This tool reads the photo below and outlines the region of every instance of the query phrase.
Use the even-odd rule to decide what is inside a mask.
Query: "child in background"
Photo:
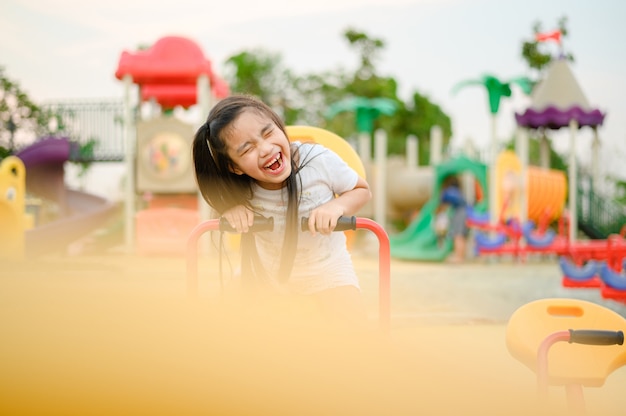
[[[335,153],[321,145],[289,141],[283,121],[269,106],[254,97],[243,95],[235,95],[221,100],[210,112],[206,121],[196,133],[193,144],[193,157],[196,177],[202,197],[242,235],[242,279],[255,287],[266,288],[279,293],[314,296],[325,316],[353,320],[364,318],[359,285],[347,247],[344,232],[333,232],[339,217],[355,215],[371,198],[370,186]],[[255,215],[274,218],[274,230],[248,234],[249,227],[253,225]],[[309,232],[300,231],[301,217],[308,217]]]
[[[466,250],[466,243],[469,232],[466,222],[467,218],[467,204],[463,196],[457,176],[449,176],[444,181],[441,196],[441,202],[440,209],[447,213],[448,206],[453,210],[450,218],[447,236],[453,240],[453,254],[447,260],[452,263],[458,263],[465,260]]]
[[[435,214],[434,227],[437,237],[438,244],[441,248],[447,236],[450,222],[449,217],[449,206],[445,203],[441,203],[438,207]]]

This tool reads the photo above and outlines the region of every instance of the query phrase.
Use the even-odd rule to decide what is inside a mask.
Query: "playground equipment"
[[[144,121],[137,121],[137,168],[136,192],[147,196],[146,207],[136,212],[136,252],[140,254],[163,253],[174,253],[181,252],[181,246],[190,229],[199,221],[196,193],[197,189],[190,154],[194,131],[192,126],[173,117],[160,117]]]
[[[491,123],[491,138],[489,160],[489,164],[493,167],[496,163],[496,159],[498,151],[498,141],[496,132],[497,116],[502,98],[512,96],[512,91],[511,86],[514,84],[518,85],[526,94],[529,94],[531,89],[531,83],[529,79],[525,77],[517,77],[507,81],[501,80],[490,74],[484,74],[479,79],[465,80],[458,83],[452,89],[453,94],[468,86],[478,85],[484,87],[487,93]],[[489,211],[495,213],[499,207],[496,201],[496,171],[492,168],[489,172]],[[492,225],[497,220],[494,215],[491,219]]]
[[[615,370],[626,364],[626,349],[623,345],[626,320],[614,311],[588,301],[569,299],[543,299],[528,303],[517,309],[510,318],[506,330],[506,345],[511,355],[536,373],[540,399],[546,404],[549,385],[565,386],[569,408],[579,414],[585,411],[583,387],[601,387],[609,375]]]
[[[623,235],[612,235],[605,240],[593,240],[584,244],[580,242],[571,245],[562,255],[559,262],[563,275],[562,283],[564,287],[581,288],[599,288],[602,297],[626,304],[626,276],[625,272],[626,260],[626,240]]]
[[[495,166],[497,183],[495,200],[501,208],[497,222],[493,224],[482,224],[469,221],[469,226],[479,229],[475,234],[476,254],[521,256],[530,253],[546,253],[565,242],[564,230],[557,234],[547,227],[556,219],[562,228],[565,221],[562,217],[566,197],[567,187],[565,175],[561,171],[530,167],[525,169],[526,179],[522,177],[524,171],[517,155],[511,151],[504,151],[499,156]],[[528,186],[527,191],[523,193],[522,188],[524,182]]]
[[[140,102],[157,102],[164,111],[179,106],[187,108],[197,103],[203,116],[207,114],[212,102],[229,94],[228,85],[213,72],[212,65],[195,42],[184,37],[168,36],[160,39],[149,49],[132,53],[123,51],[114,75],[125,83],[125,112],[126,137],[129,143],[125,155],[127,175],[125,198],[125,234],[126,246],[143,254],[181,252],[191,224],[197,223],[205,206],[198,206],[190,150],[194,127],[170,117],[135,122],[130,97],[131,84],[136,84],[140,90]],[[136,213],[135,202],[138,191],[150,195],[148,208]],[[137,138],[138,155],[134,150],[135,133]]]
[[[25,167],[21,159],[15,156],[9,156],[0,162],[0,258],[7,260],[18,260],[23,258],[25,246],[25,229],[32,225],[32,216],[28,216],[25,211],[25,197],[26,193],[25,186]]]
[[[191,164],[190,148],[194,133],[193,126],[172,117],[160,117],[150,120],[137,122],[137,179],[136,188],[139,193],[148,192],[159,194],[182,193],[194,193],[197,188]]]
[[[546,228],[549,223],[561,217],[565,200],[566,188],[565,175],[560,171],[536,168],[527,169],[528,198],[525,218],[529,218],[524,227],[519,226],[519,220],[523,211],[521,193],[521,164],[514,152],[505,151],[500,154],[494,168],[496,172],[496,201],[501,208],[494,223],[491,215],[485,212],[485,201],[469,210],[467,224],[482,231],[475,234],[477,254],[519,254],[522,243],[521,238],[526,237],[532,247],[538,249],[560,240],[559,236],[550,236]],[[449,175],[458,175],[466,171],[474,174],[480,190],[487,190],[487,167],[466,158],[461,158],[436,167],[434,190],[430,200],[424,207],[412,224],[403,232],[391,237],[392,256],[403,259],[441,261],[446,258],[451,249],[451,243],[446,241],[442,246],[438,246],[436,235],[433,228],[433,212],[439,204],[440,189],[444,178]],[[532,223],[541,224],[540,234],[533,229]]]
[[[435,169],[431,166],[411,166],[404,159],[389,156],[387,162],[386,185],[387,195],[386,199],[387,203],[387,215],[389,219],[401,218],[407,214],[421,209],[429,200],[433,192],[434,176]]]
[[[568,257],[564,256],[559,256],[559,266],[563,274],[562,281],[562,286],[570,288],[597,288],[601,286],[601,283],[598,275],[600,264],[598,261],[592,259],[585,262],[579,262],[582,264],[577,264]]]
[[[56,206],[52,218],[42,219],[41,214],[31,220],[31,224],[24,229],[24,248],[26,257],[31,258],[53,250],[57,250],[87,235],[112,218],[116,210],[116,203],[89,193],[70,189],[65,185],[64,164],[71,158],[71,142],[67,138],[45,137],[15,154],[23,163],[26,172],[25,179],[25,189],[29,193]]]
[[[603,298],[613,300],[622,303],[626,303],[626,255],[623,256],[622,263],[616,268],[612,267],[609,262],[604,262],[600,263],[598,274],[601,282],[600,287],[600,292]]]
[[[574,191],[577,183],[577,150],[576,134],[580,128],[587,126],[592,128],[594,136],[592,147],[592,169],[595,183],[599,180],[599,140],[597,128],[602,125],[605,115],[598,110],[591,107],[569,67],[565,57],[561,56],[550,63],[544,79],[537,87],[531,97],[531,105],[525,112],[515,115],[518,126],[527,129],[558,129],[569,126],[570,136],[568,171],[568,180]],[[569,225],[569,239],[573,242],[576,238],[577,220],[576,192],[569,192],[568,208],[571,218]],[[547,164],[548,156],[547,142],[542,148],[543,158]],[[522,140],[526,141],[525,133]],[[524,144],[524,149],[528,147]]]
[[[521,161],[514,151],[504,150],[498,157],[495,164],[496,177],[495,196],[496,206],[501,208],[498,221],[514,218],[524,223],[528,220],[538,223],[542,221],[551,222],[560,219],[566,201],[567,185],[565,174],[561,171],[530,166],[523,172]],[[526,208],[522,199],[523,183],[527,184],[526,196],[527,200]]]
[[[510,255],[520,258],[524,258],[529,254],[555,254],[564,250],[570,245],[564,232],[565,219],[559,219],[559,234],[544,226],[537,229],[534,221],[530,220],[521,225],[515,218],[495,225],[478,225],[478,230],[475,234],[475,251],[477,255]]]
[[[440,246],[433,224],[435,212],[440,203],[441,188],[445,178],[451,175],[457,175],[464,172],[469,172],[473,174],[482,189],[487,189],[487,175],[486,166],[463,156],[435,166],[435,176],[433,191],[429,200],[422,208],[417,216],[403,232],[390,236],[391,248],[391,255],[397,258],[409,260],[438,261],[444,260],[452,249],[452,242],[447,238]],[[484,210],[485,201],[476,205],[477,210]]]

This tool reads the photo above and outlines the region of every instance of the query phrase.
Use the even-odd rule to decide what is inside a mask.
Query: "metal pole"
[[[442,159],[442,130],[440,126],[435,125],[431,128],[430,133],[431,136],[430,141],[430,165],[435,166],[441,163]]]
[[[499,217],[499,208],[497,205],[496,195],[497,189],[497,180],[496,163],[498,150],[498,146],[496,134],[496,114],[491,114],[491,146],[490,153],[489,176],[489,197],[490,223],[493,225],[497,224]]]
[[[387,186],[387,136],[385,130],[380,129],[375,132],[375,157],[377,169],[376,170],[376,183],[375,190],[376,194],[375,201],[375,220],[384,227],[386,223]]]
[[[593,191],[598,192],[600,184],[600,171],[599,158],[600,142],[597,127],[594,127],[593,131],[592,152],[592,158],[591,165],[592,177]]]
[[[125,151],[124,160],[126,171],[125,196],[125,245],[126,251],[130,253],[134,252],[135,244],[135,149],[136,145],[135,140],[135,125],[131,97],[131,90],[133,81],[131,75],[126,75],[123,77],[124,91],[124,129]]]
[[[521,162],[521,182],[520,186],[521,198],[521,205],[520,220],[522,224],[525,224],[528,218],[528,169],[529,157],[528,136],[527,131],[524,127],[519,127],[517,133],[517,138],[518,156]]]
[[[577,193],[577,176],[576,153],[576,135],[578,128],[578,123],[575,119],[571,119],[569,124],[570,134],[570,148],[568,172],[569,180],[569,211],[570,217],[569,242],[575,242],[576,238],[576,232],[578,224],[577,221],[576,193]]]
[[[408,169],[416,169],[419,165],[419,155],[418,138],[414,135],[408,135],[406,142],[406,163]]]

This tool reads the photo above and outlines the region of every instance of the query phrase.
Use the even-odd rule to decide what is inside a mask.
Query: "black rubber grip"
[[[623,345],[624,341],[624,335],[623,331],[595,330],[574,330],[570,329],[570,343],[584,344],[589,345]]]
[[[249,232],[272,231],[274,227],[274,222],[272,217],[267,218],[262,216],[255,216],[254,219],[253,225],[249,228]],[[225,232],[237,232],[228,222],[224,217],[220,217],[219,230]]]
[[[356,216],[346,217],[342,216],[338,218],[336,227],[335,227],[334,231],[339,231],[356,230]],[[309,219],[308,217],[303,217],[301,220],[301,227],[302,231],[308,231],[309,229],[308,223]]]

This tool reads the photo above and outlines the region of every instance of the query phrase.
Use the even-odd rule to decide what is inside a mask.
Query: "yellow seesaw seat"
[[[547,336],[559,331],[582,330],[626,331],[626,319],[612,310],[597,304],[583,300],[554,298],[538,300],[525,304],[514,312],[506,327],[506,344],[510,354],[537,374],[538,370],[538,351],[541,344]],[[620,367],[626,364],[626,345],[586,345],[564,342],[554,344],[550,349],[547,360],[548,366],[548,383],[552,385],[572,385],[576,384],[587,387],[599,387],[603,385],[607,376]]]

